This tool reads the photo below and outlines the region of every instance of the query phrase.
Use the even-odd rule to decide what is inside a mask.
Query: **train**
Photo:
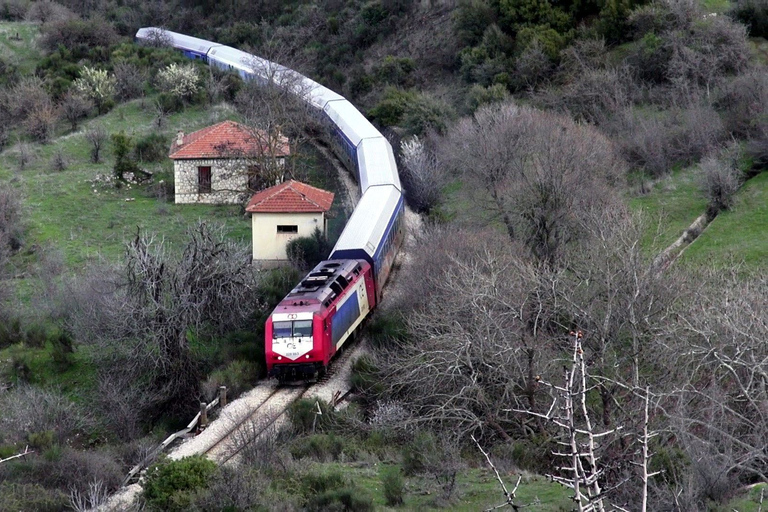
[[[155,27],[138,29],[136,41],[146,43],[163,42],[183,52],[188,58],[200,60],[215,68],[236,73],[244,80],[254,80],[263,85],[269,83],[288,88],[305,102],[323,127],[327,143],[357,180],[361,194],[356,206],[328,257],[309,272],[277,306],[265,323],[265,355],[268,375],[281,381],[317,379],[326,372],[331,361],[381,301],[385,284],[391,272],[394,260],[404,240],[404,196],[393,151],[389,142],[354,105],[342,96],[292,69],[228,46]]]

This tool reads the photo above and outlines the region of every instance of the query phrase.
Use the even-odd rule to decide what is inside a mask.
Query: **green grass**
[[[34,145],[35,160],[23,170],[18,169],[17,147],[11,147],[0,155],[0,186],[13,185],[23,198],[29,226],[26,236],[27,246],[34,244],[54,246],[63,253],[65,262],[72,269],[82,268],[87,262],[102,258],[113,261],[122,254],[125,241],[135,234],[137,229],[154,233],[166,240],[172,247],[178,247],[184,242],[186,229],[200,219],[222,223],[232,239],[250,244],[250,220],[244,217],[240,206],[178,205],[153,197],[148,186],[125,185],[120,188],[99,182],[99,178],[111,176],[114,162],[107,144],[100,164],[92,164],[89,159],[90,150],[84,134],[88,126],[99,123],[111,134],[122,130],[135,138],[154,132],[154,115],[147,100],[137,100],[117,107],[106,115],[89,121],[78,132],[65,134],[46,145]],[[235,117],[233,112],[223,106],[210,109],[195,107],[169,117],[162,131],[170,137],[178,130],[192,131],[228,117]],[[56,150],[62,151],[69,162],[68,169],[58,172],[53,170],[50,161]],[[170,161],[144,166],[152,172],[173,175]]]
[[[0,351],[0,373],[4,380],[16,381],[17,376],[13,369],[13,365],[23,362],[29,369],[29,382],[41,386],[53,385],[76,401],[80,401],[88,394],[96,389],[97,380],[96,375],[96,368],[92,361],[91,346],[78,346],[72,355],[71,364],[65,368],[59,367],[53,359],[51,343],[46,343],[45,347],[37,348],[28,347],[22,344],[15,344]]]
[[[31,76],[34,72],[36,66],[40,58],[40,53],[34,41],[39,35],[39,24],[20,22],[0,22],[0,50],[8,62],[16,66],[22,76]],[[18,34],[19,39],[15,39]]]
[[[628,199],[632,208],[643,213],[648,225],[647,230],[642,242],[644,247],[653,254],[658,253],[676,240],[706,209],[706,202],[699,188],[697,172],[698,167],[691,167],[675,171],[670,175],[655,182],[651,191],[645,195]]]
[[[730,512],[734,511],[741,512],[756,512],[759,510],[765,510],[768,505],[768,484],[762,483],[756,485],[748,491],[740,496],[735,498],[725,506],[721,506],[715,509],[716,512]],[[762,506],[761,503],[761,492],[762,494]]]
[[[439,508],[441,490],[432,476],[405,477],[404,504],[395,509],[405,511],[435,509],[463,512],[473,512],[489,508],[504,502],[503,492],[493,473],[487,469],[472,468],[463,470],[457,475],[457,490],[447,506],[443,503]],[[529,506],[524,509],[532,512],[541,511],[567,511],[572,509],[573,503],[569,497],[569,491],[561,486],[547,481],[545,477],[525,475],[517,492],[517,504]],[[340,471],[357,487],[372,497],[376,510],[395,510],[386,506],[378,464],[361,465],[360,463],[327,463],[317,465],[318,471]],[[512,490],[517,480],[517,475],[502,475],[508,490]]]
[[[726,12],[730,9],[731,5],[731,0],[702,0],[701,3],[705,11],[711,13],[715,13],[722,14]]]
[[[748,181],[739,192],[734,207],[729,211],[720,213],[698,238],[683,253],[682,262],[694,265],[706,265],[712,263],[725,265],[743,261],[748,268],[759,269],[768,261],[768,173],[763,173]]]

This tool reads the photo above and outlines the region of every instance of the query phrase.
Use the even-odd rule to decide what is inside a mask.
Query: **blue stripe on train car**
[[[332,324],[332,336],[333,344],[337,345],[342,336],[350,327],[360,315],[360,310],[357,290],[356,290],[336,312],[333,317]]]
[[[382,238],[379,242],[377,249],[373,256],[374,272],[376,279],[378,285],[379,282],[379,276],[382,269],[385,265],[385,261],[387,257],[391,252],[398,232],[402,229],[403,203],[403,196],[401,195],[399,199],[395,210],[395,214],[389,221]]]

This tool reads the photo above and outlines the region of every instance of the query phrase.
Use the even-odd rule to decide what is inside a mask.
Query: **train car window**
[[[273,322],[273,338],[280,338],[291,337],[292,327],[292,322],[288,321],[283,321],[279,322]]]
[[[293,322],[293,337],[307,337],[312,335],[312,320],[297,320]]]

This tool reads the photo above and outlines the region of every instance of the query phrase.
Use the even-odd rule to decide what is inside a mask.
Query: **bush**
[[[703,160],[700,167],[702,172],[701,181],[701,186],[703,193],[707,200],[707,215],[711,219],[722,211],[727,210],[733,205],[734,197],[742,182],[742,175],[734,159],[709,157]]]
[[[382,466],[380,473],[380,477],[382,484],[382,488],[386,504],[389,506],[395,506],[403,504],[404,482],[399,466]]]
[[[58,512],[69,509],[69,500],[68,495],[58,490],[49,490],[38,484],[26,483],[1,482],[0,485],[0,501],[4,510],[14,511],[21,510],[33,510],[37,512]]]
[[[315,267],[317,264],[326,259],[331,248],[325,236],[317,226],[310,237],[298,237],[291,240],[286,247],[286,252],[289,260],[298,268],[305,271]]]
[[[59,371],[64,371],[73,365],[74,344],[72,336],[67,331],[59,331],[50,338],[52,349],[52,358]]]
[[[142,498],[151,510],[176,511],[183,511],[187,510],[191,502],[193,492],[206,487],[209,478],[216,470],[216,463],[198,455],[171,461],[163,461],[151,466],[147,471],[143,488]]]
[[[307,502],[307,510],[312,511],[341,510],[347,510],[363,512],[374,510],[372,498],[359,489],[350,486],[340,471],[329,471],[321,473],[309,473],[302,476],[302,482],[305,493],[309,498]]]
[[[321,432],[332,423],[335,412],[328,403],[320,399],[310,398],[312,399],[301,399],[294,402],[290,405],[287,412],[290,421],[297,433],[308,433]],[[322,413],[318,415],[318,409]]]
[[[345,440],[332,434],[317,434],[297,439],[290,447],[290,452],[293,457],[298,460],[306,458],[310,458],[322,462],[329,462],[338,460],[345,447]]]
[[[254,386],[258,380],[259,376],[263,371],[262,367],[254,361],[236,360],[231,362],[223,369],[212,372],[202,387],[208,390],[207,397],[213,397],[217,393],[220,386],[227,386],[228,397],[233,398]]]
[[[19,343],[24,342],[24,334],[21,326],[21,322],[19,318],[15,318],[8,320],[4,319],[0,323],[0,349]]]
[[[768,37],[768,4],[763,0],[738,0],[731,4],[731,9],[729,15],[746,26],[751,37]]]
[[[439,447],[434,435],[430,432],[426,431],[420,431],[410,443],[403,447],[402,452],[402,467],[405,475],[410,476],[426,472],[435,462],[434,458],[439,456]]]
[[[422,135],[431,128],[441,134],[444,130],[448,119],[452,116],[452,112],[447,105],[427,95],[412,91],[406,91],[390,87],[386,89],[383,98],[374,108],[369,111],[369,115],[375,120],[385,126],[402,126],[408,134],[417,135]]]
[[[47,337],[47,331],[41,324],[32,324],[27,327],[24,337],[25,345],[32,348],[44,348]]]
[[[509,97],[509,93],[506,87],[501,84],[494,84],[488,87],[484,87],[478,84],[474,84],[470,89],[467,100],[470,112],[473,112],[482,106],[487,104],[505,102]]]
[[[184,103],[189,102],[200,90],[200,77],[198,69],[194,64],[190,63],[180,64],[172,63],[158,72],[157,77],[157,84],[159,89],[164,93],[176,98]]]
[[[133,148],[133,152],[137,161],[148,162],[159,162],[164,160],[168,156],[169,141],[167,136],[157,133],[152,133],[137,140]]]

